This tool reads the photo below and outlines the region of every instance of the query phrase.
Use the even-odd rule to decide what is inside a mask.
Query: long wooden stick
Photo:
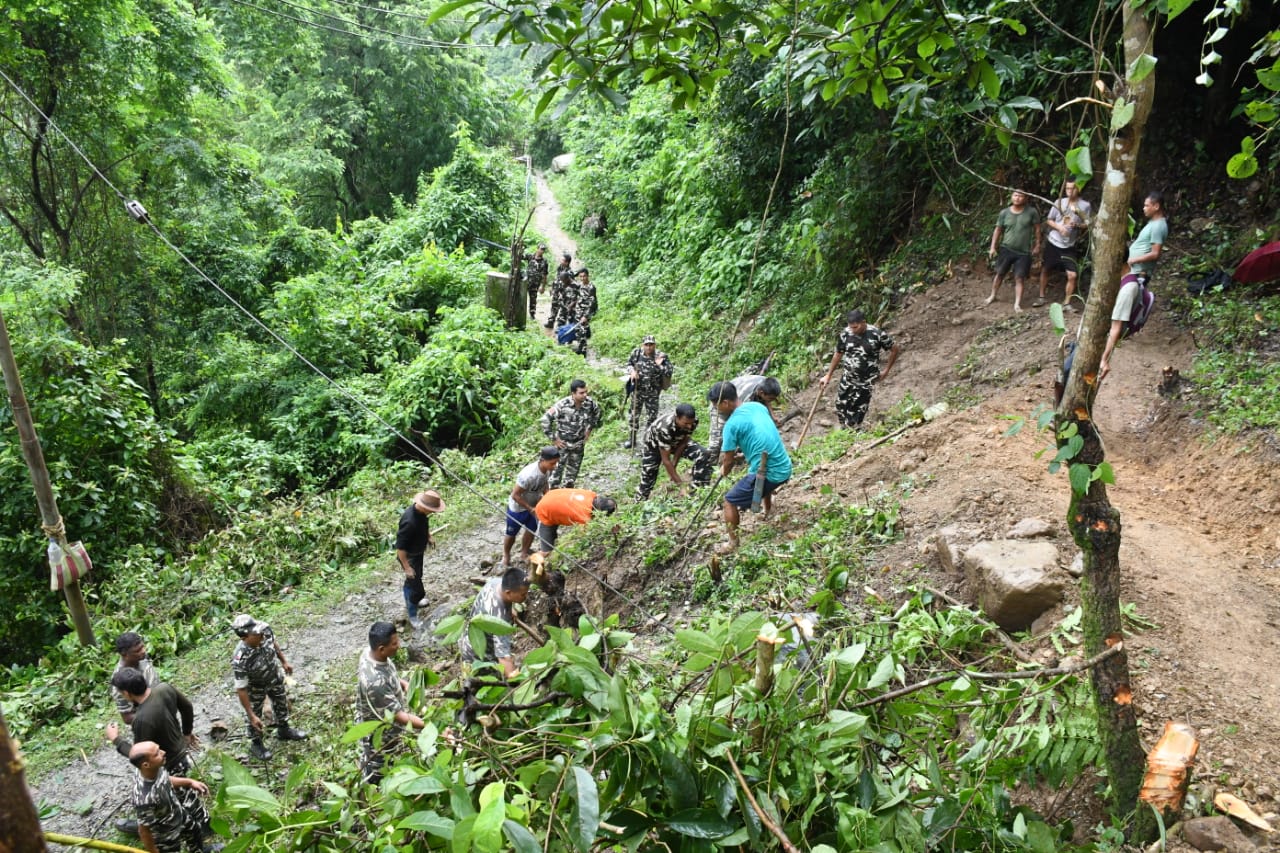
[[[725,755],[738,782],[752,808],[760,820],[779,841],[785,851],[789,853],[799,853],[798,849],[793,845],[788,837],[782,831],[768,816],[759,805],[731,753],[726,751]]]
[[[43,834],[47,841],[65,846],[80,847],[109,851],[116,853],[148,853],[143,849],[100,840],[67,835],[47,831]]]
[[[801,446],[806,436],[817,408],[825,392],[827,386],[824,384],[820,386],[818,395],[815,398],[804,424],[800,435],[793,444],[793,449],[798,450]]]

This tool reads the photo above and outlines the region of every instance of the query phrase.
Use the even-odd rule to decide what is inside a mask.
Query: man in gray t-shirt
[[[1080,307],[1072,298],[1075,292],[1080,252],[1092,215],[1091,203],[1080,197],[1078,184],[1071,178],[1063,183],[1063,196],[1051,206],[1045,219],[1047,242],[1043,252],[1039,282],[1039,295],[1034,308],[1045,302],[1049,272],[1063,270],[1066,280],[1063,303],[1076,310]]]
[[[559,463],[561,452],[556,446],[545,446],[540,452],[539,458],[521,469],[509,496],[505,516],[506,523],[504,532],[502,565],[504,569],[510,566],[512,549],[517,535],[523,533],[521,560],[527,560],[531,552],[534,534],[537,528],[537,521],[533,511],[549,486],[549,476]]]

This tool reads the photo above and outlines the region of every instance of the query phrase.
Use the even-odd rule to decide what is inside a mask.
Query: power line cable
[[[347,0],[327,0],[331,3],[387,15],[400,17],[427,22],[432,22],[431,17],[408,12],[365,5]],[[445,17],[434,20],[456,23],[471,23],[463,19]]]
[[[100,180],[123,202],[126,210],[134,220],[149,227],[158,238],[204,281],[254,324],[322,379],[332,388],[393,435],[402,441],[424,460],[434,465],[451,479],[502,515],[506,508],[484,494],[469,482],[454,472],[428,450],[409,438],[369,406],[365,401],[327,374],[208,275],[163,233],[140,203],[126,196],[28,95],[1,67],[0,76],[72,148]],[[593,572],[573,556],[552,545],[551,549],[576,569],[581,570],[600,585],[628,604],[648,621],[672,633],[673,629],[637,602]]]

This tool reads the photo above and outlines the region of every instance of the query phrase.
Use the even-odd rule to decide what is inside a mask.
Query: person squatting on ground
[[[1046,299],[1048,276],[1051,271],[1063,270],[1066,279],[1063,302],[1074,310],[1081,310],[1072,298],[1076,288],[1081,247],[1091,220],[1092,211],[1090,203],[1081,197],[1077,183],[1072,179],[1066,179],[1063,185],[1063,196],[1050,208],[1045,221],[1047,229],[1047,243],[1044,248],[1039,279],[1039,294],[1032,307],[1042,306]]]
[[[545,258],[546,246],[540,244],[532,255],[526,255],[524,259],[527,263],[525,278],[527,283],[527,293],[529,317],[534,319],[536,312],[537,295],[545,289],[549,266],[547,259]]]
[[[503,569],[509,568],[511,563],[511,551],[517,535],[522,535],[520,560],[527,561],[532,551],[532,544],[537,525],[534,509],[549,487],[549,475],[557,466],[561,457],[561,451],[552,445],[541,449],[538,459],[523,467],[517,476],[505,511],[505,530],[501,565]]]
[[[868,411],[872,395],[872,384],[886,378],[900,354],[900,347],[887,332],[867,323],[864,312],[855,308],[846,315],[847,327],[838,334],[835,351],[827,372],[818,382],[824,388],[829,382],[838,363],[843,365],[843,372],[837,395],[835,410],[841,425],[848,428],[857,427],[863,422]],[[889,351],[889,361],[882,372],[878,366],[881,351]]]
[[[444,504],[437,491],[428,489],[415,495],[412,503],[402,514],[399,521],[395,547],[397,560],[404,573],[403,592],[409,621],[415,630],[421,630],[421,624],[418,620],[419,607],[425,596],[423,580],[423,562],[426,549],[435,545],[435,541],[430,532],[430,517],[444,509]]]
[[[1011,205],[1000,211],[990,242],[989,257],[995,261],[991,295],[983,303],[988,305],[994,302],[1005,275],[1012,269],[1015,282],[1014,311],[1022,312],[1021,301],[1025,282],[1030,273],[1033,255],[1040,252],[1042,235],[1039,211],[1033,206],[1028,204],[1028,196],[1022,190],[1013,190],[1011,197]]]
[[[166,755],[165,767],[172,775],[183,775],[193,764],[188,752],[199,746],[199,740],[193,732],[194,708],[190,701],[172,685],[162,682],[150,687],[139,670],[127,666],[119,670],[112,676],[112,683],[136,708],[131,722],[132,742],[120,736],[118,724],[112,722],[106,726],[106,737],[123,756],[130,757],[132,744],[149,741],[157,742]]]
[[[726,419],[721,445],[721,476],[727,478],[735,462],[735,454],[741,451],[748,463],[748,473],[731,488],[724,498],[723,513],[728,535],[727,551],[735,550],[739,544],[740,510],[752,506],[757,475],[763,476],[762,503],[767,518],[772,508],[771,495],[791,478],[792,464],[769,410],[759,402],[739,402],[736,389],[731,382],[719,382],[712,386],[707,396]],[[763,471],[760,466],[764,454],[768,454]]]
[[[171,775],[165,768],[166,754],[159,744],[152,741],[141,741],[132,746],[128,758],[137,770],[131,797],[138,821],[139,835],[146,849],[152,853],[180,853],[184,845],[191,851],[217,851],[222,849],[221,843],[213,843],[208,812],[200,798],[210,792],[204,783],[178,775]]]
[[[673,412],[660,417],[651,424],[645,434],[641,464],[641,475],[636,494],[637,501],[647,500],[657,480],[660,466],[666,470],[673,483],[682,484],[676,466],[681,458],[692,460],[691,480],[694,486],[705,486],[709,484],[714,458],[707,449],[691,440],[698,423],[694,407],[687,403],[680,403]]]
[[[571,292],[571,305],[567,308],[570,322],[577,322],[579,326],[573,345],[576,352],[585,358],[587,354],[587,342],[592,335],[590,322],[599,309],[595,285],[591,283],[588,269],[584,267],[577,271],[577,285]]]
[[[763,376],[758,374],[744,374],[731,380],[739,399],[744,402],[759,402],[771,410],[773,405],[780,396],[782,389],[780,383],[776,378]],[[726,420],[715,404],[710,404],[708,450],[713,468],[720,455],[720,448],[724,425]]]
[[[261,716],[265,699],[269,697],[279,740],[304,740],[308,734],[289,726],[289,705],[283,674],[292,674],[293,668],[276,642],[274,633],[267,623],[256,620],[249,614],[240,614],[233,620],[232,627],[239,639],[231,659],[233,685],[240,703],[246,714],[251,753],[256,759],[267,760],[272,755],[262,742],[264,726]]]
[[[559,400],[544,413],[540,423],[543,432],[561,452],[560,463],[550,474],[549,484],[553,489],[562,486],[571,487],[575,485],[583,457],[585,443],[594,429],[599,427],[602,421],[602,413],[598,404],[589,397],[589,389],[584,379],[573,379],[569,385],[569,396]]]
[[[519,568],[510,568],[499,577],[489,579],[478,594],[470,610],[466,625],[458,641],[459,652],[464,663],[471,664],[482,661],[498,664],[502,669],[504,678],[510,678],[518,672],[512,652],[513,636],[485,633],[484,649],[478,650],[473,648],[470,637],[471,620],[480,615],[496,618],[510,625],[514,625],[512,605],[521,604],[527,599],[530,583],[527,574]]]
[[[609,515],[616,511],[617,505],[615,500],[589,490],[562,488],[549,490],[534,510],[539,522],[537,532],[540,552],[545,555],[553,550],[561,526],[586,524],[597,510]]]
[[[1110,371],[1110,359],[1132,316],[1135,301],[1152,275],[1162,254],[1163,246],[1168,236],[1168,226],[1163,207],[1163,193],[1153,191],[1144,198],[1143,212],[1148,221],[1130,246],[1128,256],[1128,269],[1121,279],[1122,283],[1111,316],[1110,329],[1101,359],[1098,381],[1103,380]]]
[[[657,417],[660,393],[670,386],[673,367],[666,353],[657,350],[655,336],[646,334],[640,346],[633,349],[627,361],[628,372],[634,394],[629,419],[629,431],[631,436],[640,436]],[[632,442],[630,438],[624,445],[630,449]]]
[[[356,707],[357,722],[384,721],[390,714],[391,722],[389,728],[377,730],[361,740],[360,768],[363,782],[376,785],[381,779],[386,758],[396,750],[401,741],[401,734],[407,726],[420,731],[425,725],[423,719],[409,710],[407,704],[408,682],[400,678],[392,658],[400,648],[400,639],[392,622],[378,621],[369,628],[368,648],[363,650],[359,662]]]
[[[561,325],[570,321],[568,314],[566,302],[569,295],[575,287],[571,268],[572,257],[570,253],[563,252],[551,285],[551,302],[548,319],[544,324],[544,328],[551,329],[557,328]]]

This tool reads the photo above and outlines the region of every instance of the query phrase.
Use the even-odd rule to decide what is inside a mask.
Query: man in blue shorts
[[[792,464],[778,430],[767,407],[757,402],[740,403],[736,389],[732,382],[719,382],[712,386],[708,394],[708,400],[726,420],[721,440],[721,477],[727,477],[733,466],[736,453],[740,451],[748,461],[748,473],[732,487],[725,497],[723,512],[729,538],[726,550],[731,551],[739,546],[738,530],[741,510],[751,507],[757,476],[763,476],[763,507],[767,517],[771,509],[773,492],[791,478]],[[762,454],[768,454],[764,469],[760,470]]]
[[[562,453],[556,446],[545,446],[540,452],[539,459],[526,465],[518,474],[509,498],[505,516],[506,520],[502,564],[504,570],[510,567],[512,549],[516,536],[523,531],[521,559],[526,561],[530,556],[534,535],[539,523],[533,511],[549,487],[549,475],[558,465]]]

